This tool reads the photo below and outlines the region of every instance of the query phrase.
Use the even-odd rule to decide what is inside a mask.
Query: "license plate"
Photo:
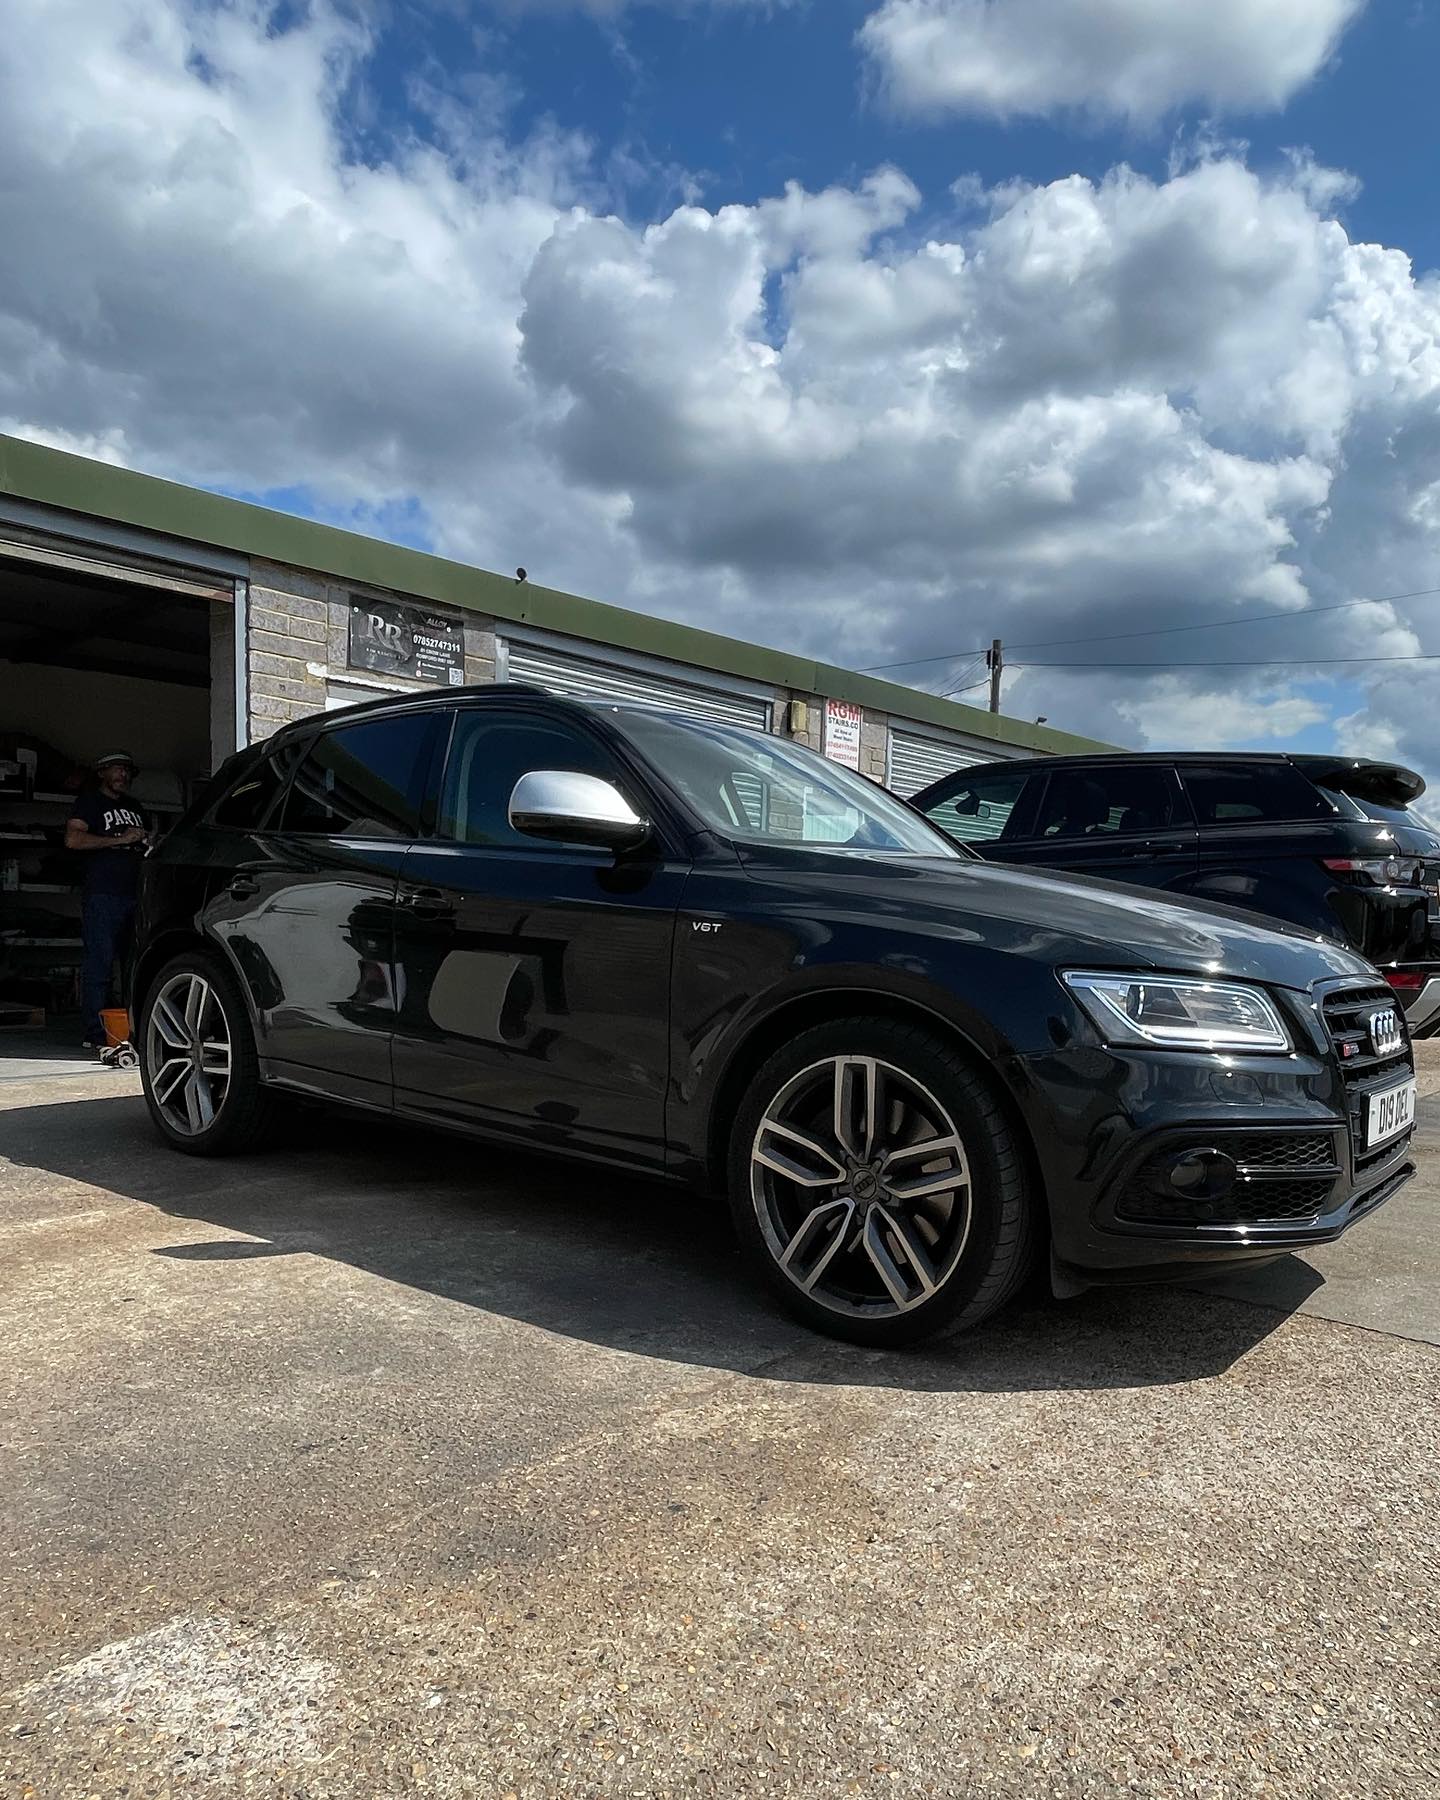
[[[1372,1149],[1406,1131],[1413,1123],[1417,1084],[1411,1079],[1389,1089],[1367,1097],[1366,1149]]]

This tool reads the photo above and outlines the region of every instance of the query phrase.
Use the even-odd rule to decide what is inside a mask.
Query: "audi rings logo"
[[[1374,1052],[1377,1056],[1386,1057],[1399,1053],[1403,1048],[1403,1035],[1399,1017],[1395,1008],[1391,1007],[1373,1013],[1369,1020],[1369,1033]]]

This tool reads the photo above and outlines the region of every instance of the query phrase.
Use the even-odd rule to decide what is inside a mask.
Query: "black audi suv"
[[[785,740],[645,708],[576,702],[503,686],[380,702],[296,724],[231,760],[208,795],[146,860],[135,988],[145,1093],[156,1128],[180,1151],[215,1155],[267,1143],[277,1109],[306,1096],[725,1191],[743,1244],[781,1299],[813,1326],[865,1343],[891,1346],[984,1320],[1047,1255],[1056,1289],[1194,1273],[1334,1238],[1406,1182],[1415,1089],[1409,1040],[1388,988],[1354,951],[1224,909],[980,861],[870,782]]]

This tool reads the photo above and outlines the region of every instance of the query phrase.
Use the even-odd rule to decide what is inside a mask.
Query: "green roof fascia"
[[[1061,754],[1113,747],[1086,738],[1005,717],[862,674],[575,595],[531,585],[414,549],[0,434],[0,494],[376,588],[483,613],[503,620],[805,693],[848,701],[903,718],[1044,753]]]

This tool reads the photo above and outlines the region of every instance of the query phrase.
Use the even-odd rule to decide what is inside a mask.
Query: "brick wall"
[[[867,709],[863,714],[861,740],[861,773],[882,784],[886,781],[888,769],[889,720],[886,714],[873,712]]]
[[[350,598],[353,592],[377,599],[415,603],[410,596],[371,589],[355,589],[306,571],[258,561],[252,563],[248,647],[249,719],[251,741],[263,738],[284,724],[325,710],[327,690],[332,682],[353,684],[356,697],[381,697],[387,691],[425,691],[431,684],[387,677],[383,679],[347,669]],[[492,682],[495,675],[495,631],[493,619],[467,615],[463,623],[466,683]]]
[[[328,619],[328,593],[325,581],[302,572],[256,561],[252,563],[247,640],[247,668],[251,741],[266,737],[282,725],[325,708]]]

